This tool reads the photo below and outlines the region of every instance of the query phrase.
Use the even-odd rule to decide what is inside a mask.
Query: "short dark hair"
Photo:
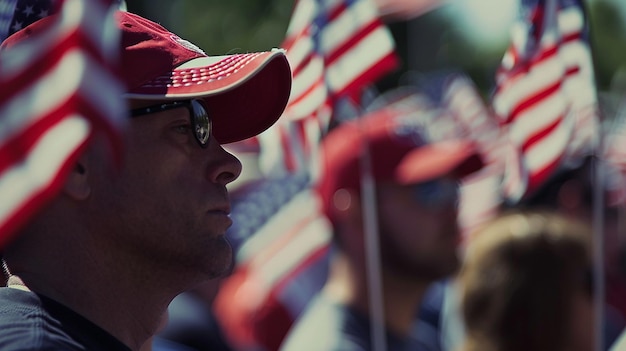
[[[468,247],[468,254],[460,273],[462,310],[467,332],[466,351],[502,350],[513,351],[523,350],[546,351],[563,350],[568,333],[568,324],[570,320],[571,296],[582,289],[591,298],[592,281],[591,272],[591,228],[586,224],[550,211],[512,211],[492,220],[476,232]]]

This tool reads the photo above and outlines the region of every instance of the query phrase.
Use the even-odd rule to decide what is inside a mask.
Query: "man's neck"
[[[75,260],[75,264],[64,268],[47,265],[18,266],[11,273],[15,275],[11,280],[12,286],[31,290],[44,295],[62,304],[88,319],[134,350],[139,350],[146,340],[154,334],[161,323],[169,303],[180,291],[168,287],[176,284],[165,284],[166,277],[161,275],[159,282],[147,275],[139,276],[137,267],[124,267],[118,263],[82,257]],[[38,262],[60,262],[42,259]],[[65,259],[63,263],[70,263],[73,259]]]
[[[415,321],[416,314],[429,283],[404,278],[383,276],[382,300],[387,328],[399,335],[408,335]],[[357,269],[344,257],[339,256],[332,262],[329,278],[324,288],[324,294],[337,302],[351,306],[364,313],[369,314],[370,304],[368,294],[367,273],[362,269]]]
[[[383,292],[384,297],[386,322],[389,329],[400,335],[405,336],[409,334],[411,329],[415,322],[417,313],[427,288],[430,284],[430,282],[417,281],[408,279],[397,279],[397,277],[384,277]]]

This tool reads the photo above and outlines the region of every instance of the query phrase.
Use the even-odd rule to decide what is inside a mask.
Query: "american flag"
[[[598,142],[599,124],[597,110],[597,101],[591,55],[587,39],[587,24],[581,0],[522,0],[520,18],[513,26],[511,44],[505,54],[496,76],[496,89],[493,96],[493,108],[509,140],[504,188],[505,196],[509,202],[515,202],[538,188],[559,168],[566,167],[569,161],[594,152]]]
[[[472,80],[464,74],[460,73],[453,73],[448,76],[445,86],[443,88],[443,104],[454,117],[457,122],[463,130],[463,136],[475,141],[480,151],[488,164],[497,163],[501,160],[501,148],[499,147],[502,142],[502,135],[500,127],[480,95],[476,86]]]
[[[325,279],[325,258],[330,244],[330,227],[319,211],[319,201],[310,188],[310,180],[305,172],[256,181],[233,192],[233,209],[231,215],[234,225],[228,230],[228,237],[236,252],[236,266],[232,275],[222,283],[214,304],[214,311],[232,345],[238,349],[277,350],[284,336],[293,322],[306,305],[315,292],[319,290]]]
[[[0,41],[2,41],[11,34],[22,29],[32,23],[53,13],[55,9],[55,1],[51,0],[2,0],[0,3]]]
[[[482,155],[486,166],[479,172],[465,179],[462,185],[459,212],[459,220],[464,239],[469,239],[468,234],[498,213],[502,202],[501,193],[492,190],[499,187],[504,169],[503,154],[503,146],[504,142],[502,131],[480,95],[473,81],[466,75],[459,73],[449,75],[443,88],[443,104],[454,117],[455,122],[463,131],[461,135],[474,141]]]
[[[388,29],[379,19],[376,4],[371,0],[297,0],[285,39],[281,46],[287,50],[287,56],[293,71],[293,87],[287,107],[278,123],[260,136],[262,167],[269,174],[293,173],[305,169],[315,162],[317,145],[327,128],[336,102],[345,97],[357,102],[363,89],[395,68],[397,63],[393,39]]]
[[[102,0],[66,0],[57,4],[59,15],[51,18],[46,29],[17,44],[0,52],[0,199],[0,247],[48,201],[56,195],[74,162],[94,132],[104,131],[111,142],[114,150],[119,150],[118,129],[126,113],[124,105],[120,98],[123,87],[117,76],[117,61],[119,46],[119,36],[113,17],[117,2]]]
[[[325,271],[323,267],[330,240],[330,227],[321,212],[320,203],[311,186],[316,180],[319,142],[327,129],[339,100],[348,99],[358,104],[363,90],[397,66],[397,59],[391,34],[378,18],[377,8],[372,0],[297,0],[285,40],[281,46],[286,49],[293,74],[292,92],[287,107],[277,123],[258,137],[262,172],[267,178],[246,196],[242,203],[233,207],[234,224],[229,233],[230,240],[243,243],[238,247],[235,273],[224,282],[214,305],[216,314],[233,343],[243,349],[276,350],[292,323],[324,281]],[[255,145],[248,140],[246,145]]]

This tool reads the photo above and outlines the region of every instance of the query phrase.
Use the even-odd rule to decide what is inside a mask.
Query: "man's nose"
[[[209,148],[215,148],[211,154],[212,158],[209,163],[208,177],[213,182],[225,185],[237,179],[240,175],[242,171],[242,165],[239,159],[227,151],[220,145],[216,142],[214,142],[215,145],[210,145]]]

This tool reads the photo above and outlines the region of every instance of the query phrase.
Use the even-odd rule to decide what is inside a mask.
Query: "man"
[[[107,150],[96,139],[83,153],[67,178],[62,192],[21,231],[14,241],[2,249],[9,280],[8,287],[0,289],[0,350],[42,349],[57,350],[139,350],[158,328],[169,303],[176,295],[204,281],[221,275],[231,266],[231,249],[223,234],[231,224],[230,203],[226,186],[240,175],[242,165],[234,156],[224,150],[221,145],[254,136],[274,123],[285,107],[291,87],[291,71],[282,50],[210,58],[198,48],[155,23],[131,13],[119,12],[116,19],[121,32],[121,62],[130,119],[123,133],[124,149],[122,164],[117,170],[109,168]],[[47,17],[8,38],[1,49],[8,50],[46,28]]]
[[[387,350],[416,350],[424,347],[410,337],[412,325],[423,295],[431,283],[454,272],[458,267],[457,246],[460,238],[457,221],[458,180],[482,167],[482,161],[472,144],[461,140],[452,140],[429,143],[427,131],[430,122],[392,107],[380,110],[358,120],[340,125],[330,132],[322,143],[322,156],[325,162],[318,189],[323,201],[323,207],[334,228],[334,245],[328,279],[323,289],[292,328],[282,346],[282,350],[372,350],[370,327],[371,306],[368,300],[368,278],[365,244],[364,205],[372,200],[361,193],[361,174],[371,172],[375,191],[375,211],[379,244],[382,298]],[[368,159],[371,167],[367,169]]]

